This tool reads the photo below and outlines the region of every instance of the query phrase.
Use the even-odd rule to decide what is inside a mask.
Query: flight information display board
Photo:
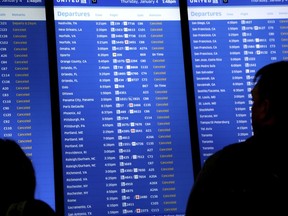
[[[285,59],[288,60],[288,1],[265,1],[247,0],[235,1],[231,0],[227,1],[209,0],[205,1],[192,0],[187,1],[192,60],[193,76],[195,94],[201,165],[205,159],[219,149],[230,143],[242,141],[252,135],[251,118],[251,90],[253,87],[253,80],[255,72],[266,64]]]
[[[1,101],[0,134],[1,138],[7,138],[15,140],[22,148],[31,159],[35,168],[37,181],[36,197],[46,201],[51,207],[55,208],[54,181],[54,170],[53,155],[51,113],[48,58],[45,10],[44,1],[37,1],[29,3],[26,1],[8,1],[0,0],[0,43]]]
[[[187,200],[193,181],[193,171],[191,146],[182,43],[179,1],[126,1],[121,0],[75,1],[55,1],[54,8],[59,89],[61,128],[65,215],[184,215]]]

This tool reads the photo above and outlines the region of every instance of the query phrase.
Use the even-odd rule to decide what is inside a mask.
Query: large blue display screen
[[[54,0],[54,9],[56,37],[60,105],[63,169],[64,179],[64,197],[65,215],[184,215],[187,200],[193,181],[192,158],[184,66],[182,44],[180,12],[178,1],[115,1],[78,1],[66,3]]]
[[[0,78],[1,82],[1,110],[0,133],[1,138],[7,138],[15,140],[22,148],[31,159],[35,168],[37,181],[36,197],[45,201],[54,208],[55,206],[54,183],[54,166],[53,157],[50,89],[48,59],[47,39],[45,9],[44,4],[41,0],[33,3],[25,3],[21,1],[0,1],[0,70],[1,74]]]
[[[193,72],[193,80],[194,82],[198,129],[201,164],[209,156],[219,149],[230,143],[242,141],[252,135],[250,116],[252,82],[255,72],[266,64],[284,59],[288,60],[288,36],[287,32],[288,26],[288,2],[280,1],[274,1],[268,2],[260,1],[204,1],[191,0],[187,1]]]

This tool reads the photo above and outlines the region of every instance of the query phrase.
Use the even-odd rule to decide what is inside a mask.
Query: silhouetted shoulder
[[[56,216],[56,214],[54,210],[45,202],[41,200],[36,199],[32,199],[32,200],[25,201],[12,204],[8,210],[6,216]]]
[[[214,154],[207,158],[205,162],[204,169],[206,170],[207,167],[211,168],[212,165],[213,169],[219,166],[221,166],[218,168],[224,168],[228,167],[232,165],[235,166],[235,163],[241,163],[243,166],[243,161],[247,160],[251,157],[248,155],[253,154],[253,146],[250,141],[249,138],[247,141],[239,143],[230,144],[226,146],[222,149],[214,153]],[[255,154],[254,157],[255,159]]]

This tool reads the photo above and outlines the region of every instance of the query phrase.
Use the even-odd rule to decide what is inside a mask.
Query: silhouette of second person
[[[252,118],[253,136],[249,138],[244,142],[231,144],[218,151],[209,157],[205,162],[200,172],[197,176],[190,195],[187,205],[186,216],[211,215],[274,215],[288,215],[287,201],[288,189],[288,110],[287,106],[288,92],[288,83],[287,79],[288,71],[288,61],[279,61],[266,65],[256,72],[254,79],[255,85],[252,90]]]
[[[0,181],[0,216],[32,216],[36,215],[47,216],[51,216],[55,215],[54,210],[46,203],[44,201],[35,199],[36,182],[35,171],[32,163],[30,159],[18,144],[18,143],[13,140],[7,139],[0,139],[0,147],[1,151],[0,162],[0,170],[1,174]]]

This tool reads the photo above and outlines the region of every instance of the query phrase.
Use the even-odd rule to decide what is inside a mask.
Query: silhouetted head
[[[252,110],[252,124],[254,133],[256,133],[263,128],[269,126],[275,126],[279,128],[287,128],[288,124],[287,125],[288,115],[286,103],[288,96],[288,83],[286,77],[288,73],[288,61],[279,61],[266,65],[256,72],[254,79],[255,85],[252,91],[252,97],[253,101]]]
[[[0,162],[0,171],[1,175],[0,180],[0,215],[4,215],[4,213],[7,209],[12,203],[34,198],[35,191],[36,185],[36,180],[34,168],[30,159],[26,155],[22,149],[15,141],[6,139],[0,139],[0,147],[1,151]]]

